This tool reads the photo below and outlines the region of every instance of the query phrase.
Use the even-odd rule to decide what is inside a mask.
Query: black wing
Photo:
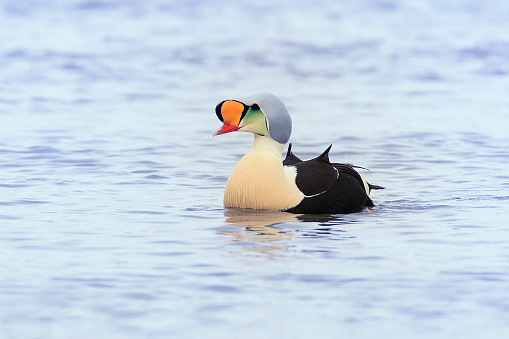
[[[348,164],[334,163],[333,166],[341,173],[346,173],[352,176],[359,182],[362,187],[364,187],[364,182],[362,178],[358,172],[354,169],[352,165]]]
[[[369,169],[351,164],[335,163],[330,164],[328,157],[328,153],[331,147],[328,148],[323,154],[316,158],[308,161],[303,161],[292,153],[292,144],[290,143],[288,147],[287,155],[283,162],[284,166],[293,166],[297,167],[296,164],[301,163],[305,163],[298,166],[300,177],[301,186],[298,185],[301,190],[305,189],[310,192],[320,190],[318,189],[313,189],[313,186],[317,187],[326,186],[329,184],[332,172],[328,168],[323,166],[323,161],[316,161],[320,158],[326,156],[325,162],[335,167],[338,172],[338,176],[342,173],[347,173],[356,179],[363,188],[365,186],[362,178],[355,168],[359,168],[369,170]],[[375,190],[384,189],[384,187],[367,183],[370,191]],[[320,180],[324,180],[325,184],[317,185]],[[329,173],[325,175],[324,171]],[[312,164],[308,162],[313,161]],[[365,192],[368,194],[371,192]]]
[[[358,172],[354,169],[354,167],[366,169],[364,167],[356,166],[349,164],[333,163],[333,164],[340,172],[341,173],[347,173],[351,175],[358,180],[362,187],[364,187],[363,179],[362,178]],[[367,183],[370,191],[373,189],[376,190],[380,189],[384,189],[384,187]],[[368,190],[367,194],[371,193]]]
[[[303,161],[293,164],[297,169],[296,184],[300,191],[306,196],[313,196],[325,192],[334,184],[338,177],[338,172],[334,166],[329,162],[328,153],[332,145],[326,150],[326,151],[316,158],[307,161]]]

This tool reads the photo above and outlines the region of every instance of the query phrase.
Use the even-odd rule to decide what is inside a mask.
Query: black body
[[[343,214],[357,212],[361,211],[365,208],[374,206],[372,200],[368,197],[370,191],[366,192],[362,178],[352,165],[335,163],[330,163],[328,154],[332,145],[323,153],[316,158],[304,162],[292,153],[290,143],[287,155],[283,163],[284,166],[293,166],[297,168],[296,185],[305,197],[298,205],[287,210],[286,212],[302,214],[334,214],[339,213]],[[383,187],[368,184],[370,189],[379,189]]]

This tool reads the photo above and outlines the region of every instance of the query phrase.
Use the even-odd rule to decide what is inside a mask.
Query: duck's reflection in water
[[[240,210],[225,210],[225,224],[232,226],[239,226],[243,229],[233,230],[221,231],[222,234],[230,234],[233,242],[252,242],[263,243],[290,238],[292,235],[290,231],[282,228],[276,227],[277,224],[294,222],[298,222],[297,215],[283,212]]]
[[[289,243],[287,240],[298,235],[308,235],[317,232],[322,233],[334,225],[350,223],[352,221],[346,221],[335,215],[316,215],[294,214],[282,212],[243,210],[227,210],[224,212],[225,218],[225,223],[230,226],[237,226],[243,228],[237,229],[220,230],[220,234],[229,236],[232,243],[241,244],[253,251],[274,255],[276,252],[287,251]],[[299,222],[310,222],[315,223],[317,227],[311,229],[299,230]]]

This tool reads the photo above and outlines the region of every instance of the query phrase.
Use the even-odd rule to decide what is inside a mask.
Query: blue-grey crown
[[[292,123],[291,118],[285,106],[281,100],[273,94],[267,93],[261,93],[234,99],[249,106],[255,103],[257,103],[267,119],[268,123],[268,130],[271,138],[277,142],[283,144],[287,143],[290,137],[292,128]]]

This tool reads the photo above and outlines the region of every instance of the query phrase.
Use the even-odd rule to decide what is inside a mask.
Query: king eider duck
[[[231,209],[248,209],[281,211],[302,214],[327,214],[359,212],[365,208],[374,206],[369,194],[371,189],[378,189],[383,187],[368,184],[350,164],[330,163],[328,155],[332,145],[327,148],[321,155],[311,160],[303,161],[292,153],[290,143],[286,158],[282,161],[283,150],[290,137],[292,126],[291,118],[285,106],[280,99],[268,92],[245,97],[225,100],[216,105],[216,114],[223,125],[212,134],[214,136],[235,131],[251,132],[255,135],[252,148],[237,164],[228,178],[224,194],[224,207]]]

